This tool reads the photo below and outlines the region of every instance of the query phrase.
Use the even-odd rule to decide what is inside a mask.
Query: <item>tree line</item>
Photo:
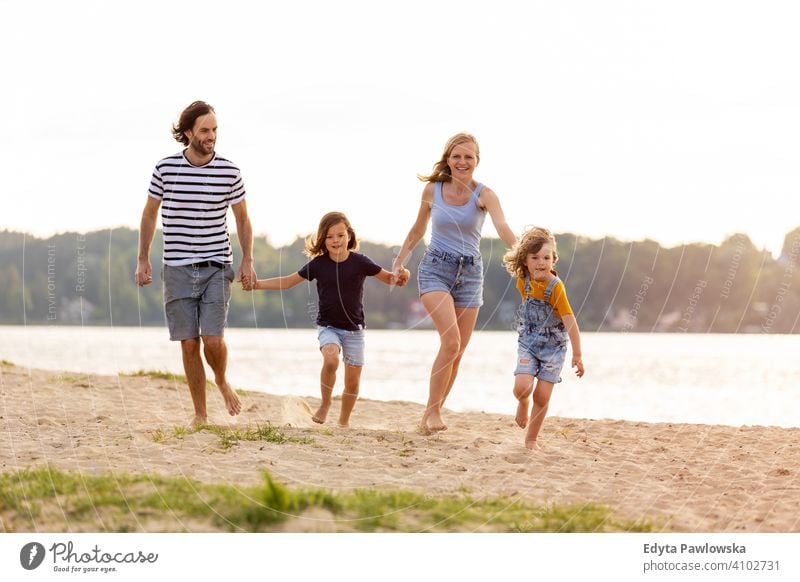
[[[583,331],[660,332],[715,332],[797,333],[800,309],[800,227],[787,234],[779,258],[757,248],[745,234],[735,234],[718,245],[698,243],[666,248],[651,240],[625,242],[610,237],[591,239],[567,233],[557,235],[559,258],[557,268]],[[160,280],[161,232],[156,233],[152,253],[154,284],[139,289],[134,283],[138,233],[134,229],[122,228],[84,233],[63,233],[43,240],[21,232],[0,231],[0,325],[165,325]],[[279,292],[245,292],[235,284],[228,318],[230,326],[296,328],[313,327],[317,302],[314,283]],[[425,246],[420,245],[407,263],[413,274],[408,287],[391,289],[368,278],[364,300],[368,328],[431,327],[418,300],[415,272]],[[500,262],[506,246],[498,239],[484,238],[481,243],[485,272],[484,303],[476,329],[513,329],[520,298],[513,281]],[[254,243],[255,268],[260,278],[293,273],[306,262],[301,238],[283,247],[272,246],[265,237],[257,237]],[[389,270],[397,248],[362,240],[360,251]],[[235,267],[239,264],[238,242],[234,240]]]

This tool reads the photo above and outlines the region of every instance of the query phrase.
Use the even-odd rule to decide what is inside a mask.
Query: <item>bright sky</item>
[[[800,224],[800,66],[800,3],[786,2],[592,0],[512,2],[410,0],[401,2],[307,1],[270,3],[142,0],[124,3],[80,0],[27,2],[0,0],[0,52],[3,56],[1,102],[4,119],[1,227],[43,234],[126,225],[137,227],[155,161],[181,149],[168,130],[180,111],[194,99],[205,99],[216,108],[220,129],[216,150],[242,168],[253,227],[279,245],[315,229],[322,214],[335,209],[346,212],[361,237],[400,245],[417,212],[422,185],[415,174],[430,171],[449,135],[465,129],[478,137],[483,155],[475,176],[496,190],[514,231],[533,223],[594,237],[611,235],[628,241],[648,237],[669,245],[695,241],[720,242],[726,235],[745,231],[756,243],[777,253],[787,232]],[[495,234],[488,220],[484,234]]]

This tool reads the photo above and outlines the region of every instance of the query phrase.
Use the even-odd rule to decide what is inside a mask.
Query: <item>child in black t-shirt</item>
[[[290,288],[304,281],[316,280],[319,299],[319,308],[316,322],[318,326],[320,347],[323,357],[321,376],[321,405],[312,418],[317,423],[325,423],[331,404],[331,398],[341,351],[345,366],[345,383],[338,425],[345,428],[349,426],[349,418],[358,395],[361,371],[364,364],[364,338],[363,285],[367,276],[374,276],[387,285],[405,286],[410,275],[406,269],[397,280],[392,273],[382,268],[364,255],[356,252],[358,245],[355,233],[346,216],[340,212],[331,212],[322,217],[316,236],[307,238],[305,253],[313,258],[296,273],[282,277],[257,280],[254,289],[269,290],[281,290]]]

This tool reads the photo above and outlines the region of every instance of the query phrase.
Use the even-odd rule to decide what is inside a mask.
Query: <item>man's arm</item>
[[[244,290],[252,290],[257,280],[257,276],[254,269],[253,262],[253,237],[252,226],[247,211],[246,201],[242,200],[231,207],[236,220],[238,237],[243,257],[239,272],[239,279]]]
[[[135,274],[135,280],[138,286],[149,285],[152,281],[152,270],[149,256],[158,218],[158,210],[162,201],[148,196],[147,202],[143,211],[140,225],[138,259]]]

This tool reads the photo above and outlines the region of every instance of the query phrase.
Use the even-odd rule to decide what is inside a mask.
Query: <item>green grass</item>
[[[156,370],[139,370],[135,372],[120,372],[118,376],[127,377],[146,377],[154,379],[160,379],[186,384],[187,380],[186,376],[182,374],[176,374],[164,371]],[[248,395],[257,393],[257,392],[240,389],[234,389],[235,392],[240,395]],[[215,384],[212,380],[206,379],[206,388],[209,389],[216,388]]]
[[[62,374],[57,377],[61,382],[68,383],[78,383],[82,386],[88,387],[91,380],[90,375]]]
[[[185,375],[172,373],[158,370],[139,370],[137,371],[128,373],[122,372],[118,375],[126,377],[148,377],[154,379],[161,379],[185,383],[187,380]]]
[[[254,428],[249,426],[244,428],[230,428],[211,425],[205,425],[198,427],[174,426],[170,434],[162,429],[157,429],[151,433],[152,440],[157,443],[165,443],[171,438],[181,439],[186,436],[203,431],[210,432],[218,437],[220,447],[225,450],[229,449],[243,441],[261,441],[282,444],[290,443],[299,444],[314,444],[314,439],[310,437],[295,437],[289,436],[277,428],[268,424],[264,426],[258,425]]]
[[[285,525],[288,530],[331,529],[337,531],[446,531],[559,532],[652,531],[651,524],[616,519],[608,508],[596,505],[553,506],[541,507],[502,498],[473,499],[467,496],[428,496],[408,491],[362,490],[336,493],[320,489],[290,489],[274,481],[267,471],[262,472],[262,484],[247,486],[203,483],[182,477],[111,475],[96,476],[62,472],[51,468],[41,468],[0,475],[0,531],[88,531],[111,532],[138,531],[276,531],[288,520],[312,509],[324,510],[330,518],[322,524],[315,520],[297,521]]]
[[[14,363],[4,359],[3,358],[1,362],[0,360],[0,364],[4,367],[15,367],[15,365]]]
[[[310,437],[290,437],[278,429],[269,424],[265,426],[248,427],[241,429],[237,428],[233,429],[209,425],[203,427],[199,430],[204,430],[212,433],[219,437],[220,441],[220,446],[224,449],[228,449],[239,444],[240,441],[264,441],[279,444],[291,443],[302,444],[311,444],[315,441]]]
[[[177,438],[181,438],[190,434],[192,434],[197,431],[191,427],[185,426],[173,426],[173,435]]]

